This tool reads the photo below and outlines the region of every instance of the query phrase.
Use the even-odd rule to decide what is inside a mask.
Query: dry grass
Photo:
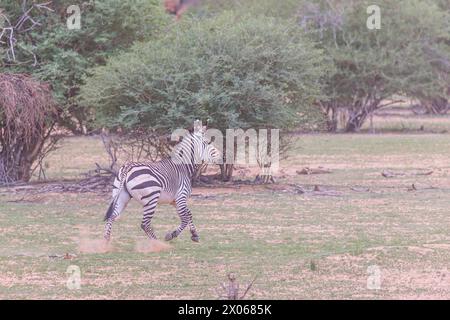
[[[0,298],[124,299],[217,298],[216,290],[229,272],[235,273],[244,284],[259,276],[246,298],[311,299],[450,298],[448,262],[450,258],[450,216],[447,211],[450,203],[450,135],[407,135],[391,134],[387,135],[320,135],[298,136],[299,150],[283,163],[278,185],[271,188],[246,186],[196,189],[190,203],[201,240],[193,244],[188,231],[171,243],[169,250],[155,250],[140,229],[141,209],[135,202],[130,205],[121,219],[114,225],[112,247],[104,251],[100,244],[103,230],[102,218],[109,198],[95,194],[47,194],[27,200],[27,194],[0,193]],[[100,141],[93,138],[66,139],[62,148],[50,160],[50,175],[61,176],[69,173],[75,176],[96,161],[102,159]],[[160,238],[180,223],[172,206],[160,206],[153,221],[156,233]],[[68,265],[79,265],[82,276],[81,290],[66,289]],[[292,192],[291,184],[298,184],[309,190],[317,185],[326,190],[339,191],[337,196],[316,195],[312,192],[303,195]],[[381,272],[381,288],[377,290],[367,289],[368,267],[377,265]],[[412,171],[432,168],[433,174],[429,176],[408,175],[385,178],[380,174],[384,170]],[[312,175],[298,175],[294,172],[306,166],[332,169],[332,174]],[[412,183],[435,188],[431,189],[408,190]],[[48,257],[62,257],[67,253],[74,257],[69,259]],[[23,198],[22,202],[6,202]]]
[[[398,132],[409,133],[413,132],[432,133],[445,133],[450,132],[450,114],[442,115],[416,115],[413,111],[411,107],[412,104],[419,103],[416,101],[406,101],[405,103],[382,109],[377,112],[373,117],[372,129],[377,133],[384,132]],[[370,131],[370,121],[367,121],[362,128],[363,131]]]

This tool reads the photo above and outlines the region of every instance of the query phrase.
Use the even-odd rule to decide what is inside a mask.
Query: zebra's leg
[[[106,222],[104,230],[104,238],[106,241],[110,241],[112,228],[112,224],[114,223],[115,219],[116,218],[110,217]]]
[[[157,204],[159,199],[160,193],[159,191],[150,194],[150,198],[151,198],[144,206],[144,210],[143,219],[141,225],[142,230],[146,233],[149,238],[153,240],[157,239],[151,226],[151,221],[154,215]]]
[[[191,212],[187,206],[187,201],[185,197],[181,198],[176,201],[176,206],[178,214],[181,220],[181,224],[173,231],[166,234],[165,239],[167,242],[178,236],[186,227],[188,225],[190,226],[190,230],[192,235],[191,239],[196,242],[200,240],[194,224],[193,225],[193,221]]]
[[[192,219],[192,215],[190,212],[191,218],[191,220],[189,224],[191,235],[191,240],[195,242],[199,242],[199,236],[198,234],[195,226]]]
[[[113,200],[108,211],[112,211],[107,213],[106,223],[105,226],[104,237],[108,242],[111,237],[112,226],[114,222],[120,215],[123,211],[131,198],[126,190],[122,190],[118,195],[114,189],[113,194]],[[115,200],[116,196],[118,198]]]

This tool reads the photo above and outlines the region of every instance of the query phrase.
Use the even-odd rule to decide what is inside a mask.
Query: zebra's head
[[[185,132],[182,136],[181,142],[174,147],[172,155],[172,160],[176,163],[181,163],[191,165],[214,164],[220,163],[222,159],[222,153],[211,143],[210,143],[206,136],[206,128],[202,128],[191,133]]]
[[[198,141],[197,142],[196,158],[198,162],[209,164],[219,164],[222,159],[222,155],[220,151],[207,139],[205,133],[205,129],[202,130],[193,134],[192,135],[194,140]]]

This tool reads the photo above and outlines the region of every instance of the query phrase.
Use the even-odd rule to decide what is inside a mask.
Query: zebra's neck
[[[201,166],[200,164],[190,163],[184,163],[179,160],[181,159],[179,159],[168,158],[161,161],[165,162],[164,161],[170,162],[173,166],[183,169],[183,171],[185,171],[188,177],[188,178],[192,179],[200,168]]]
[[[193,178],[199,168],[200,168],[201,164],[196,163],[196,152],[194,142],[192,136],[187,139],[182,141],[175,149],[171,156],[170,160],[176,167],[184,168],[189,178]]]

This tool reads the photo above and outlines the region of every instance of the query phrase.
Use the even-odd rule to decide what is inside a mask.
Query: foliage
[[[258,16],[259,15],[264,15],[270,17],[274,17],[286,19],[294,18],[303,0],[285,0],[281,1],[277,0],[244,0],[246,1],[238,0],[204,0],[200,3],[203,5],[194,7],[193,14],[199,16],[213,16],[221,13],[225,11],[232,10],[236,13],[243,16],[250,15]]]
[[[290,129],[298,127],[305,129],[317,129],[322,124],[320,114],[311,107],[313,101],[321,96],[321,80],[324,76],[327,65],[321,52],[297,30],[270,18],[248,16],[244,19],[237,19],[229,12],[218,17],[202,21],[188,21],[181,24],[159,40],[136,45],[130,52],[110,60],[106,67],[97,67],[93,77],[88,79],[82,90],[84,101],[95,107],[97,121],[101,126],[169,132],[174,129],[191,126],[195,118],[208,119],[209,126],[223,130],[227,128],[275,128]]]
[[[349,115],[345,128],[346,131],[357,131],[371,113],[385,105],[385,100],[397,93],[413,96],[447,96],[448,81],[431,62],[430,52],[436,53],[440,56],[449,57],[450,51],[443,50],[443,43],[449,40],[448,13],[440,9],[434,1],[403,0],[399,1],[390,1],[386,0],[341,2],[337,1],[322,1],[318,4],[311,2],[305,5],[299,18],[299,23],[312,34],[315,39],[321,42],[322,46],[333,59],[337,69],[328,84],[328,95],[332,97],[331,101],[323,104],[332,117],[331,129],[336,129],[336,114],[339,109],[346,109]],[[381,30],[369,30],[366,25],[368,5],[377,4],[381,9]]]
[[[3,49],[0,53],[0,65],[12,72],[25,72],[51,84],[55,97],[62,107],[62,124],[75,131],[84,125],[89,118],[89,112],[84,106],[78,105],[75,99],[84,76],[89,73],[89,69],[99,64],[104,64],[107,58],[130,46],[136,41],[141,41],[151,39],[167,26],[167,18],[162,9],[158,0],[146,0],[124,1],[119,0],[87,1],[62,0],[52,2],[48,7],[53,11],[34,9],[28,13],[37,24],[33,25],[29,23],[15,33],[16,39],[16,59],[12,60],[7,54],[7,44],[0,45]],[[3,0],[1,5],[10,22],[14,25],[35,2],[27,1]],[[67,6],[79,4],[81,11],[81,30],[69,30],[65,22],[69,16],[66,12]],[[73,123],[74,117],[79,121]]]
[[[317,130],[323,127],[324,119],[319,110],[312,105],[314,101],[323,97],[321,82],[329,67],[320,51],[296,27],[264,16],[255,17],[249,16],[237,17],[231,11],[216,17],[204,20],[186,20],[159,40],[136,45],[129,53],[111,59],[106,67],[98,67],[82,89],[83,103],[93,105],[98,125],[113,128],[119,127],[127,131],[156,132],[166,134],[177,128],[191,127],[195,119],[207,120],[208,126],[225,132],[227,128],[257,129],[266,128]]]
[[[447,82],[447,95],[442,94],[435,96],[426,92],[419,92],[416,96],[421,102],[423,106],[425,106],[428,113],[439,114],[446,114],[450,108],[450,103],[448,97],[450,94],[450,0],[437,0],[437,3],[440,9],[447,12],[446,36],[439,38],[435,48],[426,47],[426,53],[435,72],[437,77],[441,78]]]

